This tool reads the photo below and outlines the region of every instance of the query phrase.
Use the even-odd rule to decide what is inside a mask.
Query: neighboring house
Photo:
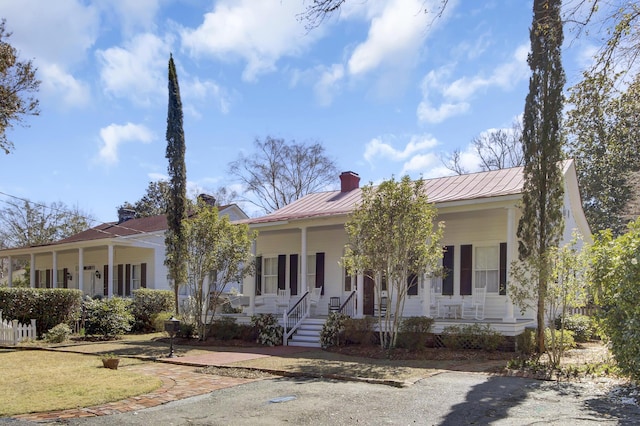
[[[118,222],[106,223],[53,243],[44,245],[0,250],[0,258],[7,258],[11,266],[14,260],[21,260],[29,262],[31,288],[73,288],[82,290],[86,296],[130,296],[133,290],[140,288],[161,289],[171,289],[167,276],[167,270],[164,264],[165,256],[165,232],[167,228],[166,216],[162,215],[140,218],[135,218],[135,211],[124,209],[120,209]],[[247,219],[247,215],[235,204],[218,207],[220,215],[228,215],[232,221]],[[12,276],[10,269],[8,276]]]
[[[458,316],[455,311],[463,301],[470,301],[480,286],[486,289],[481,319],[503,334],[514,336],[523,332],[525,327],[535,326],[535,312],[529,310],[522,315],[508,297],[508,276],[510,263],[517,258],[517,230],[523,186],[523,169],[519,167],[500,170],[425,180],[428,198],[438,208],[438,220],[445,223],[443,241],[443,266],[451,272],[443,279],[421,276],[418,285],[410,288],[402,316]],[[257,274],[244,280],[244,313],[283,312],[282,306],[291,308],[309,290],[305,298],[311,298],[315,287],[321,287],[322,294],[310,316],[327,316],[331,297],[344,308],[349,304],[352,316],[374,315],[378,308],[374,282],[365,276],[348,276],[340,263],[348,239],[344,227],[351,213],[361,200],[358,175],[352,172],[341,173],[341,190],[310,194],[266,216],[242,221],[259,232],[255,246]],[[563,210],[565,227],[562,240],[570,241],[574,228],[578,230],[587,242],[591,241],[591,234],[582,209],[573,161],[566,161],[563,167],[565,192]],[[434,331],[438,332],[452,320],[435,321]],[[283,304],[283,295],[289,300]]]

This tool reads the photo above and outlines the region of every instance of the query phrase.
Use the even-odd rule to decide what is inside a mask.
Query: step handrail
[[[356,295],[356,291],[352,291],[350,295],[346,299],[339,309],[339,312],[348,316],[353,317],[356,311],[357,301]]]
[[[283,336],[283,345],[287,347],[289,338],[294,334],[301,324],[309,315],[309,291],[307,291],[289,310],[284,312],[283,317],[283,325],[284,329]]]

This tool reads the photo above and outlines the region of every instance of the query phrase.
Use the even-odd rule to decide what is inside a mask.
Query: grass
[[[155,390],[161,386],[160,378],[134,373],[125,369],[111,370],[102,367],[100,356],[89,356],[77,354],[26,350],[28,351],[0,352],[0,375],[2,382],[0,389],[0,416],[8,416],[26,413],[52,411],[82,407],[87,407],[123,399]],[[142,361],[121,358],[120,366],[137,364]]]

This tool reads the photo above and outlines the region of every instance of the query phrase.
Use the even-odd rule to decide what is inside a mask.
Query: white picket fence
[[[2,312],[0,309],[0,344],[10,344],[15,345],[19,342],[29,339],[36,340],[36,319],[31,319],[30,325],[19,323],[18,320],[3,320],[2,316]]]

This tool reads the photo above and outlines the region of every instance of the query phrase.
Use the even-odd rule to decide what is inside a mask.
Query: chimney
[[[210,206],[216,206],[216,199],[212,196],[208,194],[203,193],[198,195],[198,199]]]
[[[351,171],[341,172],[340,178],[341,182],[341,192],[348,192],[354,189],[359,188],[359,184],[360,178],[358,174]]]
[[[133,219],[136,217],[136,211],[133,209],[124,208],[120,208],[119,210],[118,208],[118,223],[122,223],[128,220]]]

